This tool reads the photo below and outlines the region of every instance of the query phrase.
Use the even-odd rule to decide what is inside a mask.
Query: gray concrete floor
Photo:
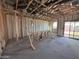
[[[28,49],[26,47],[26,43],[25,39],[18,42],[13,41],[7,45],[9,46],[6,47],[6,49],[3,54],[3,56],[9,56],[5,59],[79,59],[79,41],[77,40],[75,40],[63,37],[58,37],[54,39],[46,40],[42,41],[39,43],[38,44],[36,47],[37,48],[34,52],[34,50]]]

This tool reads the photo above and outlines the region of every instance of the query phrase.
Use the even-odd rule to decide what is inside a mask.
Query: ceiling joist
[[[28,4],[26,8],[26,11],[28,9],[31,4],[32,4],[33,0],[31,0]]]

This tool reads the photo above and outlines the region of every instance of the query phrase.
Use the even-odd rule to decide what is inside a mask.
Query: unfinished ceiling
[[[10,5],[13,6],[13,7],[16,11],[16,3],[17,5],[17,10],[22,10],[20,11],[26,10],[24,12],[27,14],[29,14],[35,17],[38,17],[41,18],[39,17],[43,18],[41,17],[49,19],[50,18],[56,18],[61,16],[64,15],[73,14],[71,13],[77,12],[78,14],[79,10],[79,6],[78,3],[79,5],[79,0],[5,0],[5,3]],[[18,3],[15,2],[18,1]]]

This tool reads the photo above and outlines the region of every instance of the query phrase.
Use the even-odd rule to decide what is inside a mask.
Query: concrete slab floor
[[[7,58],[6,59],[79,59],[79,41],[77,40],[75,40],[63,37],[57,37],[57,38],[49,40],[45,40],[37,44],[39,45],[35,48],[37,48],[35,51],[30,49],[27,49],[26,46],[26,42],[27,41],[23,40],[19,42],[18,41],[18,45],[17,42],[14,42],[13,44],[13,42],[9,44],[6,48],[6,49],[3,54],[3,56],[10,56]],[[4,59],[6,58],[2,58]]]

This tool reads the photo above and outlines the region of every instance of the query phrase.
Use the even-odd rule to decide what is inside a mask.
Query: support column
[[[58,31],[57,35],[60,36],[64,36],[64,18],[59,18],[58,22],[58,26],[57,33]]]

